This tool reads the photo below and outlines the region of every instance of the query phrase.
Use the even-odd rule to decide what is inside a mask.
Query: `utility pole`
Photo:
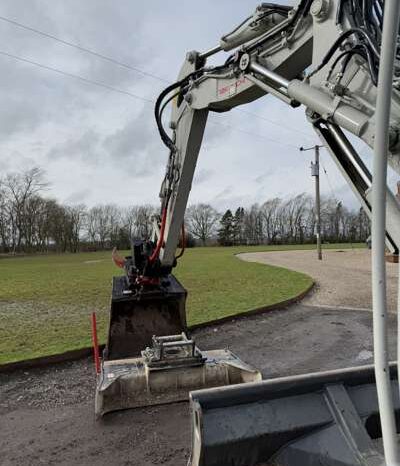
[[[315,150],[315,162],[311,162],[311,174],[315,179],[315,206],[316,230],[317,250],[317,254],[318,260],[322,260],[321,235],[321,223],[320,200],[320,190],[319,167],[319,149],[324,145],[316,145],[312,147],[307,148],[300,147],[300,151]]]

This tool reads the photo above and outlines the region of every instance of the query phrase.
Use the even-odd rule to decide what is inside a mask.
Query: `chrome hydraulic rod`
[[[199,58],[204,59],[205,59],[217,53],[222,50],[221,46],[219,45],[199,54]]]
[[[346,156],[361,178],[365,183],[368,188],[370,188],[372,184],[372,178],[370,172],[367,170],[365,165],[347,139],[342,138],[343,133],[339,130],[337,126],[329,122],[326,122],[326,125],[329,130],[340,148]]]
[[[273,83],[287,90],[289,85],[290,81],[286,79],[277,73],[255,62],[251,62],[249,66],[250,70],[251,70],[261,75]]]

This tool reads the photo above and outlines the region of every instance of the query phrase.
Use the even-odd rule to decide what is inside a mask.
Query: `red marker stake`
[[[92,326],[92,337],[93,349],[94,359],[96,374],[100,374],[101,370],[100,364],[99,351],[97,334],[97,330],[96,313],[92,312],[91,318]]]

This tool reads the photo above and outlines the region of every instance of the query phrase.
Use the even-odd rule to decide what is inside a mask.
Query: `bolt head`
[[[250,58],[249,54],[245,53],[240,58],[239,64],[239,68],[243,71],[245,71],[247,68],[250,62]]]
[[[320,14],[323,8],[323,4],[322,0],[314,0],[314,1],[311,6],[310,10],[312,15],[316,15]]]
[[[329,0],[314,0],[311,6],[310,11],[313,17],[314,17],[318,20],[321,21],[325,19],[328,12],[329,6]]]

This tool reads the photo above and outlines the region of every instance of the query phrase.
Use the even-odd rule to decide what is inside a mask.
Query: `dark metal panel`
[[[137,295],[123,294],[128,289],[126,276],[114,277],[110,314],[110,320],[107,344],[104,353],[104,359],[111,360],[140,356],[142,350],[151,345],[153,335],[161,336],[165,335],[178,334],[187,330],[185,312],[186,291],[178,281],[172,275],[168,277],[168,285],[158,289],[145,291]]]
[[[192,424],[192,466],[247,466],[264,465],[297,466],[301,465],[314,466],[377,466],[382,464],[383,459],[371,439],[379,435],[377,424],[377,401],[373,365],[342,370],[288,377],[238,386],[191,392]],[[395,409],[399,412],[399,400],[397,396]],[[372,419],[372,428],[366,428],[366,424]],[[395,367],[391,366],[392,376],[396,375]],[[394,388],[398,381],[393,380]]]

